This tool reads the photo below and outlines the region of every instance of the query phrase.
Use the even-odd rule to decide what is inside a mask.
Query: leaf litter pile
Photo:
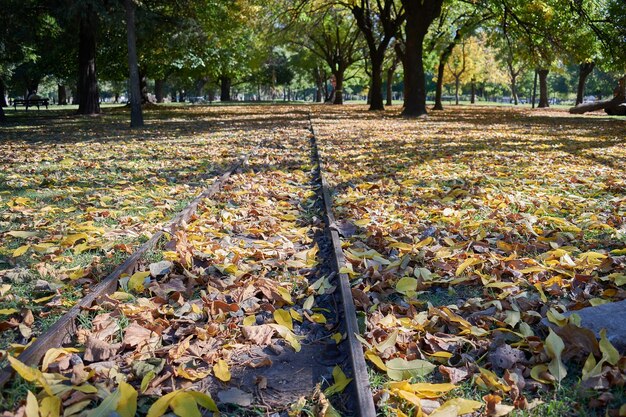
[[[374,115],[352,109],[318,112],[313,119],[328,177],[335,190],[334,211],[342,226],[347,264],[343,271],[350,274],[354,297],[363,325],[361,338],[380,415],[408,416],[507,415],[626,415],[624,338],[623,321],[620,340],[599,327],[614,325],[610,319],[598,324],[585,319],[582,308],[601,308],[620,301],[622,318],[626,300],[626,229],[625,124],[619,120],[571,118],[557,111],[539,114],[510,109],[456,109],[431,115],[420,123],[383,114]]]
[[[64,347],[49,349],[38,369],[26,366],[9,354],[8,360],[21,379],[29,382],[26,400],[15,405],[17,415],[111,415],[132,416],[136,414],[158,416],[170,412],[182,416],[200,416],[200,410],[217,413],[218,407],[228,415],[258,415],[258,411],[297,416],[304,408],[325,416],[335,412],[326,397],[341,393],[351,381],[344,372],[343,357],[336,346],[344,339],[335,314],[333,275],[320,262],[320,236],[324,227],[319,209],[305,117],[292,109],[271,108],[271,113],[282,112],[276,119],[259,110],[257,128],[236,132],[230,153],[238,155],[243,142],[252,153],[248,167],[230,178],[220,193],[202,202],[196,215],[159,250],[158,262],[145,261],[138,271],[121,279],[118,290],[81,315],[74,339]],[[230,115],[234,126],[240,118],[252,119],[246,107]],[[194,158],[210,160],[212,154],[193,151]],[[215,143],[216,152],[224,152],[229,143]]]

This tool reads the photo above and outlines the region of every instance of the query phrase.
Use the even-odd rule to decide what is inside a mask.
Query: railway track
[[[317,413],[334,406],[343,416],[376,416],[361,344],[355,337],[359,330],[348,276],[341,272],[345,262],[341,248],[340,231],[332,212],[332,201],[310,116],[300,112],[287,125],[276,129],[277,140],[268,142],[237,162],[183,210],[16,358],[19,362],[45,371],[62,408],[114,407],[113,401],[103,401],[110,393],[122,395],[122,380],[140,393],[137,412],[147,413],[154,397],[171,398],[183,391],[209,393],[225,415],[285,415],[313,409]],[[166,261],[150,265],[141,258],[165,239],[162,252]],[[0,388],[11,382],[15,363],[0,374]],[[33,379],[42,389],[38,400],[50,395],[50,387],[37,378]],[[198,404],[211,409],[211,403],[198,400]]]

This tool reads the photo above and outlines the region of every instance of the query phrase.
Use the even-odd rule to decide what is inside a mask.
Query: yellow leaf
[[[293,333],[293,332],[286,327],[282,325],[270,323],[269,325],[277,331],[281,337],[283,337],[293,348],[298,353],[301,349],[301,345],[297,338]]]
[[[12,308],[10,309],[0,309],[0,315],[9,315],[14,314],[18,312],[19,312],[19,310]]]
[[[33,302],[38,304],[44,302],[45,302],[52,299],[58,295],[56,294],[51,294],[53,295],[43,297],[36,299],[33,300]]]
[[[312,295],[310,295],[305,301],[303,304],[303,309],[307,310],[311,310],[314,304],[314,296]]]
[[[45,355],[43,359],[41,368],[44,372],[48,370],[49,365],[55,361],[59,357],[62,355],[70,354],[79,352],[79,350],[75,348],[52,348],[47,350]]]
[[[116,410],[121,417],[134,417],[136,413],[137,407],[137,400],[138,394],[136,390],[129,384],[123,381],[119,383],[120,397]]]
[[[195,391],[188,391],[187,393],[191,395],[199,405],[206,409],[210,411],[217,412],[219,411],[213,399],[208,395],[204,393]]]
[[[150,275],[150,271],[144,271],[140,272],[135,272],[130,278],[128,282],[128,289],[138,292],[142,292],[144,289],[144,285],[143,285],[145,278]]]
[[[387,371],[387,367],[386,366],[382,360],[374,351],[370,350],[367,350],[364,355],[366,359],[373,363],[376,367],[382,371],[386,372]]]
[[[418,283],[417,279],[409,277],[403,277],[399,279],[396,285],[396,291],[402,294],[404,294],[412,298],[416,293]]]
[[[337,344],[339,344],[341,341],[343,337],[341,333],[337,332],[338,333],[334,333],[331,337],[336,343]]]
[[[194,369],[190,368],[185,368],[181,364],[176,371],[178,376],[182,376],[182,377],[191,381],[196,381],[202,379],[206,377],[210,374],[210,370],[202,371],[198,371]]]
[[[294,320],[301,322],[303,321],[303,318],[301,314],[294,309],[290,309],[289,312],[289,313]]]
[[[55,396],[51,396],[49,397],[45,397],[41,402],[39,411],[41,417],[60,417],[61,399]]]
[[[39,405],[36,396],[30,391],[28,391],[27,395],[27,399],[26,403],[25,412],[26,417],[39,417]]]
[[[430,398],[440,397],[441,396],[456,388],[456,385],[449,383],[416,383],[411,385],[411,390],[415,393],[421,397]]]
[[[605,360],[612,365],[617,365],[620,359],[620,355],[618,351],[611,343],[608,339],[606,335],[606,329],[600,330],[600,335],[601,339],[599,343],[599,346]]]
[[[286,327],[290,330],[293,331],[293,323],[292,318],[288,311],[287,311],[283,309],[278,309],[274,311],[273,315],[274,319],[277,323]]]
[[[85,272],[86,272],[84,268],[78,268],[77,270],[72,272],[69,276],[70,280],[74,280],[79,279],[85,276]]]
[[[279,286],[276,289],[276,290],[284,301],[286,301],[288,304],[292,305],[293,303],[290,292],[289,292],[286,288]]]
[[[243,323],[242,321],[243,326],[250,326],[256,323],[256,317],[253,315],[249,315],[244,318]]]
[[[346,387],[352,380],[352,378],[348,378],[342,370],[340,366],[336,365],[333,370],[332,374],[333,374],[334,383],[330,386],[324,390],[324,395],[329,396],[343,392]]]
[[[180,392],[171,400],[170,406],[176,415],[183,417],[201,417],[201,414],[198,408],[197,404],[195,400],[191,394],[186,392]]]
[[[389,348],[393,347],[395,345],[399,331],[400,330],[396,329],[389,335],[386,340],[375,345],[376,349],[381,353],[382,353]]]
[[[312,321],[319,324],[325,324],[327,321],[326,317],[322,314],[320,313],[316,313],[309,316]]]
[[[154,371],[149,371],[142,379],[141,386],[140,384],[140,389],[141,393],[144,393],[147,389],[150,383],[155,377],[156,375]]]
[[[213,371],[216,377],[222,381],[224,382],[228,382],[231,378],[231,374],[229,370],[228,364],[222,359],[220,359],[213,367]]]
[[[530,376],[535,380],[544,384],[551,384],[554,382],[541,376],[544,374],[548,373],[548,366],[544,364],[538,364],[540,365],[536,365],[531,369]]]
[[[35,251],[39,253],[43,253],[52,252],[58,248],[52,243],[39,243],[41,244],[36,244],[31,247],[35,250]]]
[[[468,258],[458,266],[454,276],[458,276],[462,274],[465,270],[467,268],[472,265],[476,264],[480,262],[478,259],[472,258]]]
[[[413,245],[402,242],[395,242],[387,246],[394,248],[401,249],[401,250],[409,252],[412,251],[413,247]]]
[[[76,234],[70,235],[61,240],[60,244],[63,246],[72,246],[77,242],[82,239],[87,240],[89,239],[89,235],[83,232],[82,233],[78,233]]]
[[[554,376],[557,382],[560,382],[567,374],[567,370],[561,359],[561,355],[565,347],[563,340],[550,328],[549,330],[549,334],[544,344],[544,348],[548,356],[552,359],[548,367],[552,376]]]
[[[163,416],[169,407],[171,402],[181,391],[177,390],[163,396],[158,399],[150,408],[147,413],[147,417],[159,417]]]
[[[31,245],[23,245],[18,248],[13,252],[12,257],[18,257],[22,255],[27,252]]]
[[[37,381],[41,385],[48,395],[52,396],[54,395],[50,387],[46,381],[41,371],[26,365],[17,359],[11,356],[7,356],[7,360],[8,360],[12,368],[24,379],[29,382],[33,382]]]
[[[10,231],[6,233],[8,235],[19,238],[25,238],[32,237],[37,235],[37,232],[19,231]]]
[[[415,245],[414,246],[415,249],[419,249],[425,246],[427,246],[434,242],[434,240],[432,237],[428,237],[426,238]]]
[[[461,398],[455,398],[445,402],[438,408],[433,411],[428,417],[440,417],[459,416],[471,413],[477,410],[483,406],[483,403],[477,401],[469,400]]]

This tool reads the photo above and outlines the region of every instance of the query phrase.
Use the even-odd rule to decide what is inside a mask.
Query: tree
[[[333,104],[343,104],[343,88],[347,69],[361,58],[360,34],[354,16],[348,11],[343,8],[333,6],[316,9],[309,4],[309,8],[297,8],[290,17],[290,23],[286,27],[288,31],[297,30],[300,35],[292,37],[291,43],[306,48],[325,62],[330,69],[333,79],[333,87],[332,100]]]
[[[474,5],[458,2],[451,2],[446,4],[438,20],[438,24],[434,34],[431,40],[431,49],[437,50],[439,54],[439,60],[437,68],[437,77],[435,97],[435,104],[432,110],[443,110],[442,95],[445,67],[447,62],[456,46],[468,36],[472,34],[481,23],[493,16],[490,10],[479,8]]]
[[[135,30],[135,6],[133,0],[124,0],[127,30],[128,48],[128,60],[130,76],[130,89],[131,117],[131,127],[142,127],[144,124],[141,104],[141,98],[139,74],[137,58]]]
[[[96,62],[97,44],[96,40],[99,21],[100,20],[94,6],[91,2],[87,2],[79,14],[79,40],[78,63],[78,81],[77,92],[79,99],[78,114],[96,114],[100,113],[99,93],[98,86]]]
[[[441,12],[443,0],[424,0],[420,1],[408,0],[402,0],[406,14],[405,37],[405,54],[403,59],[405,92],[405,105],[402,114],[409,117],[414,117],[427,114],[426,105],[426,92],[423,53],[423,46],[425,37],[432,22],[438,17]]]
[[[395,0],[382,0],[373,2],[369,0],[358,0],[347,3],[355,18],[358,26],[365,39],[371,66],[370,101],[370,110],[383,110],[382,79],[382,71],[386,52],[390,44],[397,35],[405,19],[403,6]]]

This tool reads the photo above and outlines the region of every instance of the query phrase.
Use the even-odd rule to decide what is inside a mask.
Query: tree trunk
[[[79,107],[78,114],[96,114],[100,113],[99,93],[98,90],[96,66],[96,38],[98,18],[91,5],[88,5],[85,13],[81,16],[79,26],[79,54],[78,59],[79,63],[78,74],[78,89],[77,94]]]
[[[535,69],[534,80],[533,84],[532,97],[532,106],[533,110],[535,108],[536,100],[536,95],[538,76],[538,71],[539,70]]]
[[[163,103],[164,101],[164,93],[165,79],[156,79],[155,82],[155,94],[156,102],[159,103]]]
[[[3,80],[1,78],[0,80],[0,124],[4,123],[6,122],[6,118],[3,107],[7,107],[8,103],[6,101],[6,87]]]
[[[67,90],[65,85],[59,84],[57,86],[58,104],[61,105],[67,105]]]
[[[149,93],[148,95],[147,76],[145,70],[140,67],[138,68],[139,78],[139,83],[141,103],[142,105],[147,103],[150,102]],[[130,0],[133,1],[135,0]]]
[[[595,66],[595,62],[587,62],[579,64],[579,77],[577,91],[576,105],[583,103],[585,86],[587,80],[589,76],[592,72]]]
[[[459,105],[459,91],[460,81],[460,77],[455,77],[455,104],[458,105]]]
[[[511,74],[511,91],[513,100],[515,105],[518,105],[518,97],[516,80],[517,76],[516,74]]]
[[[127,33],[128,57],[130,81],[130,93],[131,115],[131,127],[142,127],[144,124],[142,110],[141,106],[142,102],[142,98],[140,88],[140,76],[138,66],[135,29],[135,6],[132,0],[124,0],[125,6]]]
[[[604,109],[607,114],[612,115],[626,115],[626,75],[618,80],[618,86],[615,88],[612,99],[593,103],[581,104],[578,105],[569,109],[569,112],[573,114],[577,114]]]
[[[423,45],[424,35],[417,27],[417,22],[410,24],[407,18],[406,30],[407,34],[406,39],[406,53],[404,61],[405,65],[404,72],[405,94],[404,109],[401,115],[411,117],[418,117],[427,114],[426,103],[425,78],[423,64]]]
[[[333,73],[335,76],[335,80],[336,82],[334,92],[333,91],[334,97],[333,104],[338,105],[343,105],[343,87],[344,71],[340,70]]]
[[[442,100],[443,80],[445,69],[445,63],[447,59],[447,56],[444,57],[445,52],[440,58],[438,66],[437,78],[436,82],[435,103],[433,110],[443,110]]]
[[[8,107],[8,104],[6,98],[6,86],[3,80],[1,78],[0,80],[0,107]]]
[[[79,87],[78,83],[77,83],[73,92],[71,101],[72,105],[78,105],[79,103],[79,93],[78,91]]]
[[[384,57],[380,57],[370,54],[371,64],[372,64],[370,98],[370,105],[369,110],[372,111],[384,110],[382,88],[382,69]]]
[[[405,90],[406,94],[402,116],[415,117],[427,114],[426,105],[426,87],[423,60],[423,42],[429,27],[433,20],[440,15],[442,6],[443,0],[423,0],[419,1],[411,0],[400,0],[405,9],[406,16],[405,31],[406,35],[405,42],[405,52],[403,61],[405,77]]]
[[[538,70],[540,90],[540,97],[539,101],[538,108],[545,108],[549,107],[548,94],[547,77],[550,70],[544,69]]]
[[[475,79],[472,78],[471,83],[471,98],[470,102],[471,104],[475,104],[476,90],[476,84]]]
[[[230,88],[231,90],[231,78],[227,76],[223,76],[221,77],[220,78],[220,87],[221,91],[220,96],[220,100],[224,102],[228,102],[231,101]]]
[[[392,89],[393,85],[393,79],[395,71],[395,67],[392,67],[387,70],[387,78],[386,99],[386,103],[387,107],[392,105],[393,91]]]

